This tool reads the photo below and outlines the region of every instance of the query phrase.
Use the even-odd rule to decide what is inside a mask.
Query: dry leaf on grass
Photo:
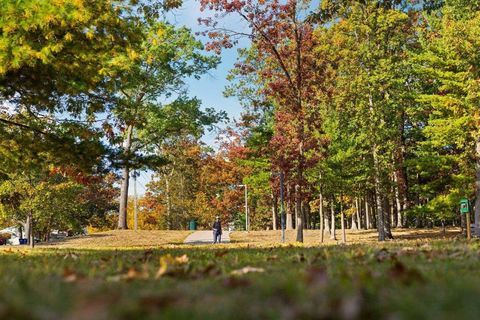
[[[307,284],[316,287],[324,287],[327,285],[328,281],[328,276],[327,271],[325,267],[311,267],[306,270],[306,276],[305,280]]]
[[[391,258],[391,254],[386,248],[382,248],[382,249],[378,251],[375,255],[375,257],[378,262],[382,262],[386,260]]]
[[[72,252],[68,252],[63,258],[65,260],[67,259],[78,260],[79,256],[78,258],[78,255]]]
[[[269,261],[277,260],[278,259],[278,255],[273,255],[268,257],[267,256],[266,260]]]
[[[84,276],[68,268],[65,268],[62,275],[63,281],[68,283],[72,283],[84,278]]]
[[[107,281],[113,282],[117,282],[125,280],[128,281],[140,279],[138,280],[145,280],[149,278],[149,274],[147,270],[139,271],[134,268],[132,266],[125,274],[121,274],[107,277]]]
[[[247,266],[246,267],[232,271],[231,274],[232,275],[238,276],[239,275],[243,275],[249,273],[261,273],[265,272],[265,269],[261,268],[258,268]]]
[[[176,266],[187,264],[189,260],[186,254],[177,257],[173,257],[169,254],[165,255],[160,257],[160,266],[155,276],[155,279],[159,279],[169,271],[169,266],[173,268]]]
[[[410,268],[401,262],[397,260],[389,270],[388,275],[393,279],[398,280],[403,283],[408,285],[417,282],[423,282],[424,278],[420,271],[414,268]]]
[[[177,264],[184,264],[188,263],[189,260],[186,254],[183,255],[175,258],[176,265]]]
[[[215,257],[222,257],[228,253],[228,250],[221,250],[223,251],[219,251],[215,252]]]

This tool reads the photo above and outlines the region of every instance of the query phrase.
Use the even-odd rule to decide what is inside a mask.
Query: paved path
[[[209,230],[205,231],[197,231],[191,234],[185,239],[184,243],[189,244],[212,244],[213,242],[213,231]],[[223,231],[221,241],[222,239],[222,243],[228,243],[230,242],[229,231]]]

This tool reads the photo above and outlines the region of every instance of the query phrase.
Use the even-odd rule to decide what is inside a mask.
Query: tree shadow
[[[46,247],[60,244],[64,244],[77,240],[82,239],[80,240],[89,239],[101,238],[111,236],[111,234],[91,234],[87,235],[82,235],[78,236],[68,237],[57,239],[51,239],[50,241],[46,242],[41,242],[35,245],[40,246],[46,246]]]

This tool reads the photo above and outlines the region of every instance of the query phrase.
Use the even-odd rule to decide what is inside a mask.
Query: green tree
[[[437,218],[442,220],[455,218],[460,198],[474,196],[476,200],[476,224],[478,224],[480,213],[480,134],[479,128],[480,118],[480,88],[479,84],[480,72],[478,68],[480,57],[478,50],[480,46],[480,3],[476,1],[447,0],[442,9],[427,16],[425,25],[421,30],[421,51],[415,55],[416,74],[424,85],[422,94],[418,96],[419,107],[416,111],[417,121],[422,124],[420,134],[423,138],[415,148],[416,158],[411,165],[419,178],[416,182],[416,193],[422,197],[427,208]]]
[[[145,25],[143,43],[131,53],[131,60],[128,68],[118,80],[117,86],[119,101],[111,110],[120,135],[112,137],[112,143],[122,142],[118,165],[122,170],[122,180],[118,229],[127,229],[126,219],[129,179],[131,169],[154,168],[161,166],[164,162],[161,153],[163,143],[178,135],[191,135],[198,138],[202,135],[205,126],[211,126],[221,118],[221,114],[216,113],[213,109],[200,110],[200,101],[196,99],[191,99],[186,96],[185,80],[190,77],[198,78],[217,64],[218,58],[201,54],[202,44],[193,37],[187,28],[177,28],[165,22],[152,22]]]

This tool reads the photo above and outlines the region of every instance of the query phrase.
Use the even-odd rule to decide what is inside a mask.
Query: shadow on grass
[[[50,246],[55,245],[62,244],[66,243],[67,244],[72,241],[74,241],[80,239],[91,239],[102,238],[112,236],[109,234],[92,234],[88,235],[83,235],[70,237],[66,237],[61,239],[52,239],[51,241],[47,242],[41,242],[35,245],[40,246]]]

